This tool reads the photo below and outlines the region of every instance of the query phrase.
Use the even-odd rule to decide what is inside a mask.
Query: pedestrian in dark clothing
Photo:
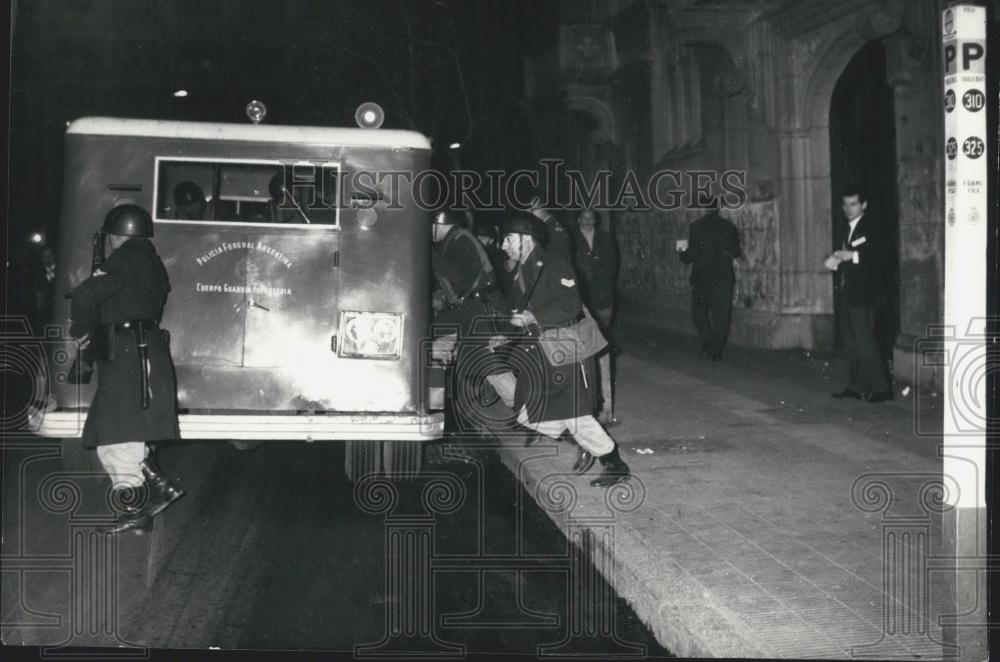
[[[598,322],[606,338],[611,338],[611,328],[614,309],[615,282],[617,271],[617,253],[612,236],[599,225],[600,221],[595,210],[584,209],[579,215],[574,241],[574,267],[579,278],[582,299]],[[613,421],[613,383],[611,361],[612,348],[610,342],[608,347],[598,358],[600,390],[594,389],[598,420],[607,425]]]
[[[885,303],[886,293],[883,269],[887,251],[885,230],[878,220],[866,213],[868,199],[860,190],[848,189],[843,196],[842,207],[848,226],[841,248],[828,257],[825,264],[827,268],[836,271],[836,282],[838,313],[837,317],[845,358],[848,364],[848,383],[844,390],[833,394],[835,398],[867,399],[872,404],[894,399],[886,369],[875,335],[875,321],[878,308]]]
[[[538,242],[543,230],[538,221],[527,215],[515,214],[503,222],[503,249],[516,263],[511,305],[512,311],[511,324],[525,333],[512,348],[521,355],[513,363],[516,373],[514,406],[518,423],[556,440],[568,430],[581,449],[574,469],[578,474],[587,471],[596,457],[602,465],[602,473],[590,483],[595,486],[610,486],[630,476],[629,466],[620,457],[616,444],[593,416],[590,389],[593,372],[593,359],[554,366],[546,357],[537,340],[541,329],[571,325],[580,319],[583,312],[575,274],[568,259],[558,254],[550,254]]]
[[[690,277],[692,315],[700,340],[700,354],[714,361],[720,361],[729,333],[735,277],[733,261],[742,256],[738,230],[732,222],[722,217],[717,209],[693,222],[690,227],[688,240],[679,240],[677,248],[681,261],[692,266]]]
[[[102,228],[112,252],[98,271],[72,291],[70,334],[95,345],[98,385],[84,425],[82,441],[84,447],[97,449],[98,457],[111,479],[117,496],[113,500],[121,511],[111,533],[148,529],[153,517],[184,493],[154,468],[145,442],[177,439],[179,435],[174,372],[167,333],[158,327],[169,288],[167,273],[149,238],[154,235],[151,216],[138,205],[127,204],[114,207],[107,215]]]

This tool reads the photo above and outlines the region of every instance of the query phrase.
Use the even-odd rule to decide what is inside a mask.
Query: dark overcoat
[[[738,230],[732,222],[722,217],[715,211],[693,222],[689,229],[689,248],[679,254],[682,262],[693,265],[690,277],[690,285],[696,294],[704,295],[727,290],[731,293],[735,283],[733,260],[742,256]]]
[[[592,311],[608,309],[613,307],[617,264],[617,256],[614,241],[611,235],[600,227],[595,227],[592,245],[588,243],[581,231],[577,229],[575,239],[574,265],[580,280],[582,296]]]
[[[89,410],[83,433],[83,445],[88,448],[116,443],[175,439],[179,437],[174,367],[170,356],[168,334],[156,327],[147,333],[151,395],[148,408],[141,408],[141,365],[133,333],[128,330],[114,331],[113,359],[97,361],[97,389]],[[100,269],[106,274],[90,277],[74,290],[71,309],[71,335],[81,337],[96,327],[137,320],[159,322],[170,286],[166,271],[151,242],[143,238],[131,238],[111,254]]]
[[[515,344],[511,357],[517,377],[515,396],[515,411],[526,405],[529,422],[572,419],[592,413],[591,387],[594,377],[593,360],[555,367],[549,364],[535,338],[521,338]],[[537,245],[520,268],[525,288],[523,294],[517,285],[512,288],[511,307],[532,312],[541,327],[561,326],[574,322],[583,313],[579,290],[574,271],[568,258],[560,254],[550,254]]]

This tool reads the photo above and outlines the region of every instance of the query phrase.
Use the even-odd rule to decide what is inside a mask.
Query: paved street
[[[598,576],[586,575],[609,601],[601,613],[609,619],[608,637],[572,638],[571,586],[589,565],[503,468],[495,454],[482,454],[475,463],[431,464],[419,480],[396,485],[379,479],[353,485],[343,475],[343,445],[272,442],[242,453],[223,442],[184,442],[162,447],[159,464],[185,487],[187,495],[157,518],[151,534],[106,538],[94,532],[96,523],[108,521],[106,477],[61,470],[58,444],[46,439],[12,441],[4,448],[3,642],[10,645],[339,651],[359,655],[399,654],[408,651],[453,655],[508,651],[533,656],[543,650],[661,656],[668,654]]]

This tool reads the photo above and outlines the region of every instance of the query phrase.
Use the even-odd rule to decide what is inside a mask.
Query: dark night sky
[[[372,99],[387,109],[386,128],[413,128],[434,137],[437,144],[463,140],[462,166],[510,168],[523,165],[527,145],[511,137],[526,136],[523,114],[523,55],[549,46],[554,38],[557,15],[556,4],[529,0],[289,0],[261,3],[248,0],[182,0],[121,2],[112,0],[20,0],[16,6],[11,63],[11,158],[9,238],[15,244],[36,227],[54,234],[59,213],[62,137],[67,121],[86,115],[237,122],[245,121],[244,107],[252,97],[264,101],[269,109],[268,123],[352,126],[355,107]],[[173,98],[174,89],[188,89],[188,98]]]

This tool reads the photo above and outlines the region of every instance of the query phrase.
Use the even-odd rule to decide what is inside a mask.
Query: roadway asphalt
[[[105,477],[62,471],[59,445],[43,439],[8,439],[4,446],[3,641],[37,657],[40,645],[101,647],[110,657],[113,646],[148,647],[158,650],[199,649],[336,652],[340,655],[396,655],[412,651],[470,655],[503,652],[532,656],[543,650],[668,656],[630,609],[589,568],[587,558],[571,545],[503,467],[495,453],[480,453],[472,463],[442,461],[427,465],[421,479],[399,485],[375,479],[352,485],[343,472],[343,447],[338,444],[269,442],[252,451],[239,451],[223,442],[181,442],[161,446],[158,455],[161,468],[180,482],[188,493],[156,519],[152,533],[111,539],[94,533],[96,524],[108,518]],[[574,637],[575,584],[584,576],[607,600],[599,606],[606,636]]]

